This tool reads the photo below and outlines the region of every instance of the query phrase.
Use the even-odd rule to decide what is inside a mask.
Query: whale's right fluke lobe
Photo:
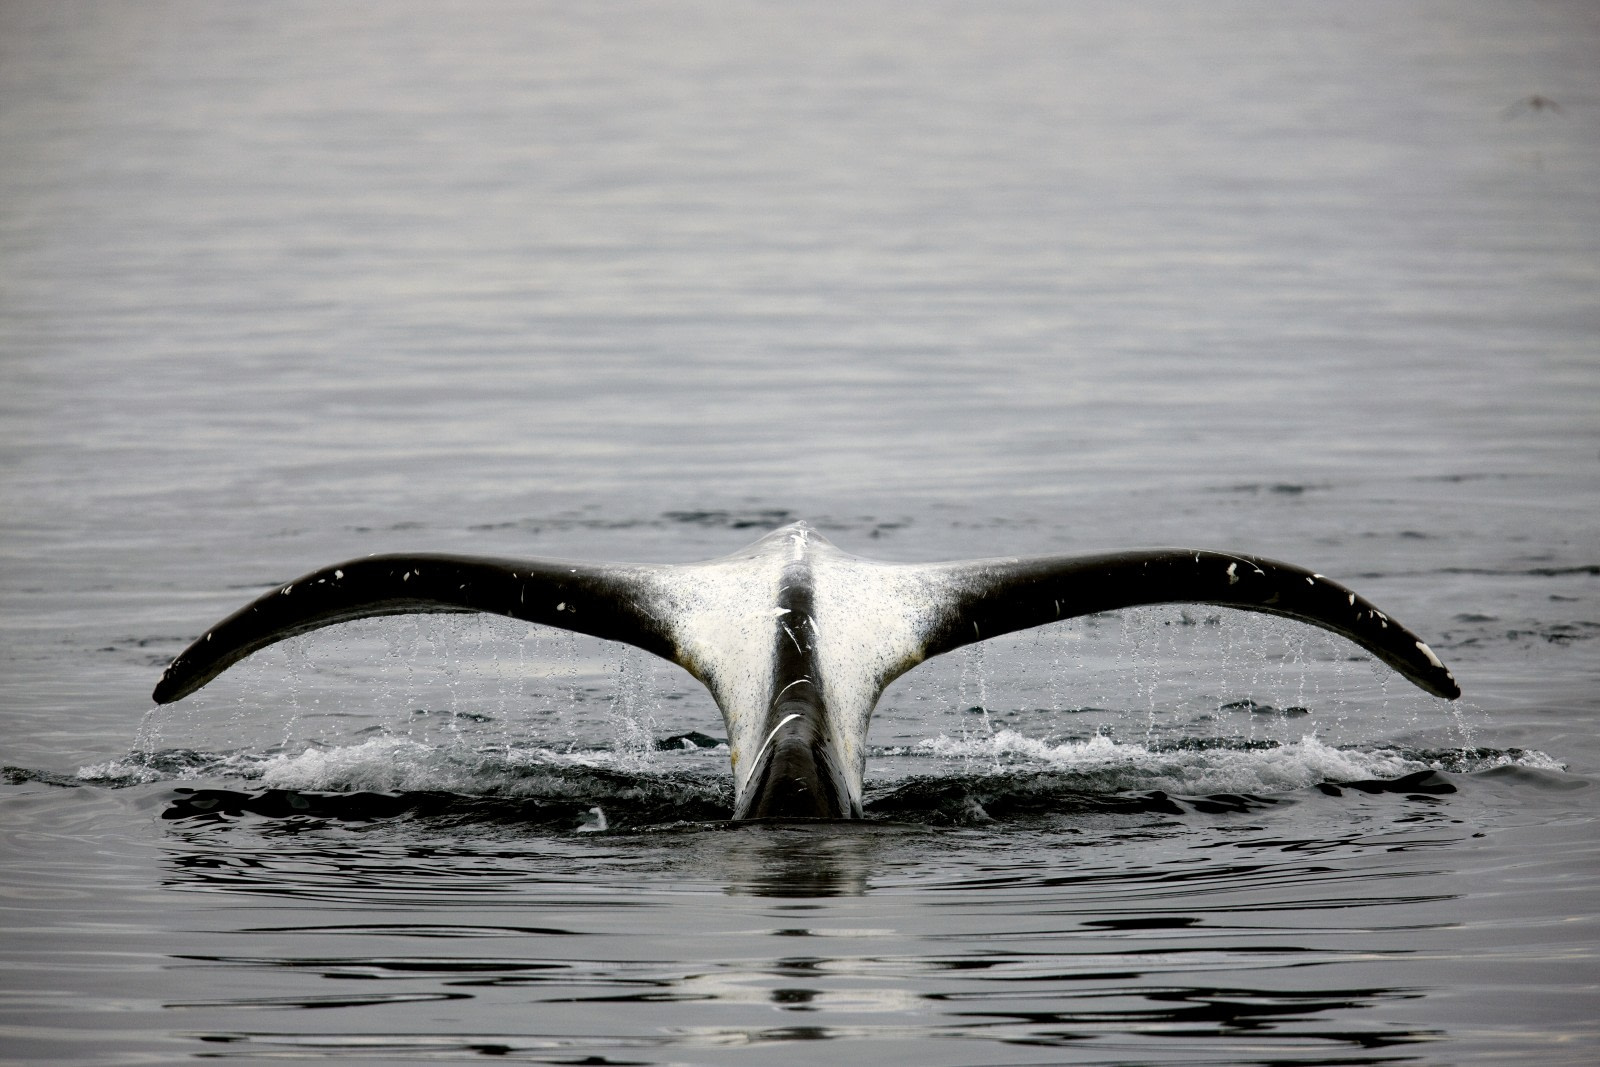
[[[1461,692],[1451,673],[1421,639],[1354,592],[1325,577],[1293,565],[1256,557],[1197,550],[1150,550],[1091,556],[980,560],[934,566],[951,582],[949,598],[943,603],[925,641],[925,655],[932,656],[991,637],[1068,618],[1134,606],[1168,603],[1210,604],[1284,616],[1337,633],[1364,648],[1429,693],[1454,700]]]
[[[323,627],[367,617],[402,614],[480,612],[497,614],[627,643],[675,662],[675,649],[664,624],[646,608],[649,566],[603,565],[548,559],[509,560],[436,554],[372,556],[326,567],[270,591],[215,625],[173,661],[156,686],[152,699],[161,704],[177,701],[202,687],[235,662],[266,646]]]

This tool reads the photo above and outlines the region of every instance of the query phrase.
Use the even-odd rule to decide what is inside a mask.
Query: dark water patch
[[[241,934],[335,936],[363,936],[386,937],[401,935],[410,938],[436,938],[449,940],[475,938],[525,937],[529,936],[558,937],[573,936],[574,930],[554,927],[517,925],[473,925],[426,923],[340,923],[328,924],[240,928]]]
[[[732,806],[731,787],[714,782],[654,777],[643,781],[622,776],[608,783],[602,775],[585,776],[578,796],[483,796],[440,791],[368,792],[328,792],[288,789],[255,790],[179,787],[161,816],[166,821],[216,825],[253,815],[276,823],[279,833],[319,829],[332,825],[406,820],[428,831],[480,827],[491,830],[509,827],[558,832],[596,832],[691,822],[712,822],[725,819]]]
[[[462,721],[462,723],[492,723],[497,720],[491,715],[486,715],[482,712],[468,712],[464,710],[448,709],[448,707],[414,707],[411,711],[411,718],[432,718],[445,721]]]
[[[1157,916],[1115,919],[1087,920],[1083,923],[1085,927],[1117,930],[1187,929],[1201,922],[1196,916],[1167,916]]]
[[[246,1031],[215,1031],[185,1035],[203,1043],[227,1046],[241,1046],[238,1051],[199,1053],[209,1057],[257,1056],[269,1059],[325,1059],[343,1063],[355,1058],[365,1061],[450,1061],[466,1057],[492,1057],[510,1062],[538,1064],[553,1067],[649,1067],[661,1061],[611,1057],[600,1053],[552,1052],[553,1048],[572,1049],[587,1045],[611,1047],[621,1044],[672,1044],[664,1041],[585,1040],[568,1037],[526,1039],[512,1034],[495,1040],[466,1038],[454,1033],[409,1033],[404,1035],[370,1034],[357,1039]]]
[[[1555,577],[1578,576],[1600,576],[1600,564],[1580,564],[1576,565],[1520,568],[1443,567],[1429,573],[1456,576],[1495,577]]]
[[[466,528],[468,532],[479,533],[518,530],[532,537],[547,533],[580,530],[613,531],[639,529],[666,530],[675,527],[696,527],[704,529],[766,532],[804,518],[820,529],[831,532],[856,532],[875,539],[909,525],[908,519],[882,519],[869,515],[839,518],[823,514],[802,514],[783,508],[755,507],[740,509],[719,508],[670,510],[653,517],[606,518],[590,516],[529,517],[474,524]],[[352,527],[355,532],[371,533],[371,529]]]
[[[363,534],[369,534],[379,532],[407,532],[421,530],[425,528],[424,524],[418,521],[410,520],[402,520],[380,526],[356,525],[349,527],[352,532]]]
[[[1600,634],[1600,623],[1582,622],[1578,623],[1558,623],[1528,628],[1509,628],[1499,633],[1455,639],[1454,644],[1448,633],[1440,646],[1447,648],[1462,647],[1497,640],[1512,644],[1530,645],[1539,642],[1555,645],[1563,645],[1591,639]]]
[[[1311,491],[1329,489],[1330,485],[1288,482],[1264,483],[1250,482],[1215,488],[1210,492],[1252,495],[1271,495],[1297,497]]]
[[[294,1010],[376,1007],[400,1004],[424,1003],[472,999],[469,993],[437,991],[433,992],[379,992],[298,996],[294,995],[224,998],[174,1002],[162,1005],[165,1009]]]
[[[1162,790],[1108,793],[1084,787],[1087,775],[1034,772],[963,776],[915,777],[879,791],[870,791],[863,805],[869,818],[886,818],[932,825],[977,826],[1003,821],[1069,818],[1086,815],[1181,816],[1194,812],[1210,815],[1268,809],[1281,802],[1277,799],[1246,794],[1217,794],[1195,797],[1173,796]]]
[[[520,530],[532,536],[550,532],[559,532],[579,530],[611,531],[644,528],[659,528],[662,524],[657,520],[645,518],[607,518],[591,516],[558,516],[554,517],[532,517],[473,524],[465,528],[470,532],[489,532],[507,530]]]
[[[1457,792],[1457,787],[1433,770],[1425,770],[1390,780],[1376,779],[1321,783],[1317,788],[1326,795],[1341,796],[1346,788],[1371,795],[1380,794],[1400,794],[1412,799],[1427,799]]]
[[[662,751],[697,749],[714,749],[726,746],[726,740],[708,735],[698,731],[691,731],[657,739],[654,743],[655,750]]]
[[[1292,1063],[1302,1065],[1422,1063],[1412,1055],[1372,1056],[1370,1052],[1437,1040],[1442,1030],[1353,1026],[1330,1027],[1317,1021],[1322,1015],[1367,1014],[1383,1002],[1421,998],[1418,992],[1392,989],[1274,990],[1230,987],[1150,989],[1111,984],[1075,999],[1081,1006],[1072,1010],[970,1009],[959,1014],[1000,1024],[1025,1023],[1031,1030],[1030,1046],[1076,1048],[1097,1032],[1139,1033],[1182,1041],[1231,1041],[1236,1057],[1227,1061],[1241,1066]],[[1277,1051],[1254,1054],[1251,1044],[1274,1047],[1287,1040],[1299,1044],[1302,1052],[1286,1059]],[[998,996],[997,994],[936,996],[941,1001],[958,1000],[979,1005]],[[1219,1062],[1208,1055],[1201,1062]]]
[[[40,769],[32,769],[13,766],[0,767],[0,781],[10,785],[19,785],[29,783],[36,783],[64,788],[76,788],[85,784],[76,776]]]
[[[786,509],[770,509],[732,510],[719,509],[670,511],[663,513],[663,518],[672,523],[705,527],[740,530],[747,529],[771,529],[796,520],[796,516]]]
[[[1460,615],[1453,620],[1466,628],[1446,630],[1433,640],[1432,645],[1443,652],[1476,647],[1510,646],[1528,648],[1544,645],[1564,646],[1600,637],[1600,621],[1587,619],[1543,620],[1528,619],[1515,626],[1496,626],[1500,617],[1487,615]],[[1568,602],[1578,602],[1584,598],[1568,598]]]
[[[187,645],[192,638],[166,635],[128,636],[115,639],[111,643],[94,650],[102,654],[130,655],[130,661],[145,667],[164,668],[172,659],[173,651],[148,651],[154,649],[177,650]]]
[[[1217,711],[1239,711],[1262,715],[1268,715],[1287,718],[1292,717],[1301,717],[1311,714],[1308,708],[1301,706],[1292,706],[1280,708],[1245,698],[1220,704]]]
[[[146,648],[159,646],[182,645],[187,643],[191,638],[169,635],[150,636],[127,636],[114,639],[111,645],[97,650],[102,652],[111,651],[118,651],[129,648]]]
[[[1505,472],[1478,472],[1476,473],[1466,473],[1423,475],[1414,476],[1411,480],[1419,482],[1432,482],[1446,484],[1464,484],[1482,481],[1501,481],[1522,480],[1528,478],[1525,474]]]
[[[1553,644],[1563,644],[1581,640],[1591,639],[1600,634],[1600,623],[1588,622],[1556,623],[1529,631],[1511,630],[1506,631],[1506,639],[1514,641],[1524,639],[1531,636]]]
[[[803,518],[816,528],[829,533],[857,533],[876,539],[910,525],[908,519],[885,519],[870,515],[840,516],[825,514],[801,514],[782,508],[757,508],[753,509],[710,509],[671,511],[662,514],[667,523],[716,529],[769,531]]]

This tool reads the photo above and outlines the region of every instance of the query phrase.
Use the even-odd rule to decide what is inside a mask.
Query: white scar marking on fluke
[[[787,624],[783,624],[782,628],[788,636],[800,654],[804,655],[805,650],[791,628]]]
[[[803,717],[798,713],[791,713],[779,722],[771,731],[751,762],[749,770],[746,774],[739,790],[741,794],[748,785],[749,779],[759,765],[761,757],[773,741],[779,731],[790,722]]]
[[[791,688],[797,685],[811,683],[811,679],[803,677],[794,680],[783,687],[774,698],[774,703],[779,702],[784,694]]]
[[[1230,584],[1236,584],[1238,580],[1237,572],[1237,563],[1231,563],[1227,569],[1226,573]]]
[[[1443,669],[1444,665],[1441,661],[1426,643],[1419,641],[1415,643],[1417,648],[1428,660],[1432,666],[1439,669]]]
[[[1249,559],[1244,557],[1231,557],[1237,560],[1236,564],[1230,565],[1229,572],[1231,577],[1234,573],[1234,569],[1238,563],[1242,563],[1249,567],[1256,575],[1266,576],[1266,572],[1259,566]],[[1195,561],[1199,562],[1199,557],[1197,556]]]

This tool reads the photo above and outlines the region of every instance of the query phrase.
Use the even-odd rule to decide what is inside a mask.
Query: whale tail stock
[[[153,691],[156,703],[170,703],[196,691],[234,663],[262,647],[322,627],[375,615],[483,611],[626,643],[682,666],[708,687],[724,716],[735,774],[735,818],[859,817],[867,726],[879,694],[895,677],[927,658],[1005,633],[1117,608],[1163,603],[1213,604],[1284,616],[1338,633],[1370,652],[1427,692],[1451,699],[1460,695],[1454,678],[1423,641],[1351,590],[1300,567],[1254,557],[1194,550],[1151,550],[1088,556],[980,560],[929,564],[882,563],[844,554],[802,523],[777,530],[736,554],[699,564],[645,565],[499,559],[435,554],[373,556],[327,567],[268,592],[213,627],[172,662]]]

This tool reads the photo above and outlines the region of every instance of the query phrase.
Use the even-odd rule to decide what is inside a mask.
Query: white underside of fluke
[[[776,649],[785,639],[814,654],[818,677],[810,679],[823,698],[838,766],[844,771],[851,801],[860,804],[867,728],[879,695],[888,683],[924,658],[924,638],[941,605],[947,603],[950,583],[935,566],[881,563],[845,554],[800,524],[780,530],[735,555],[699,564],[658,568],[646,578],[656,617],[668,619],[682,664],[706,684],[724,714],[737,793],[741,795],[760,754],[786,722],[771,730],[764,728],[779,688],[796,682],[776,676]],[[811,582],[811,617],[797,619],[778,606],[786,574],[791,580],[799,573]]]

